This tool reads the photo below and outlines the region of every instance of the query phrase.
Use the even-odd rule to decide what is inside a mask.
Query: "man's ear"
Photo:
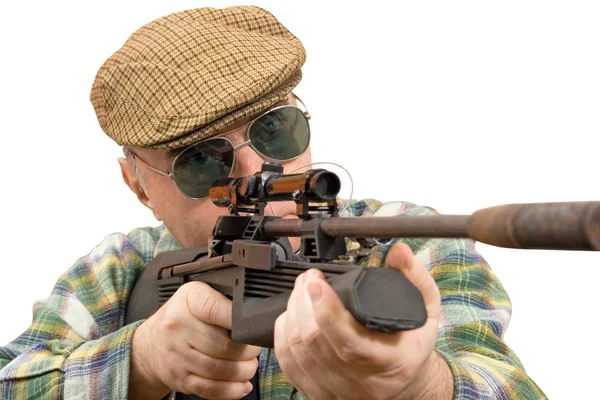
[[[147,195],[145,190],[140,183],[137,177],[126,158],[119,158],[118,160],[121,170],[123,180],[125,183],[137,197],[139,201],[151,210],[158,221],[162,220],[152,201]]]

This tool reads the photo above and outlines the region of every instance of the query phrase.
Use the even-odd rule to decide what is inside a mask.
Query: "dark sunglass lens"
[[[300,109],[293,107],[283,107],[271,111],[256,120],[251,126],[249,130],[249,138],[254,149],[259,153],[268,158],[276,160],[285,161],[298,157],[307,149],[310,139],[310,133],[308,121],[305,115]]]
[[[176,184],[183,193],[192,198],[203,198],[207,196],[211,185],[214,181],[229,176],[233,165],[234,151],[229,141],[221,138],[214,138],[197,144],[184,151],[178,158],[174,168]]]

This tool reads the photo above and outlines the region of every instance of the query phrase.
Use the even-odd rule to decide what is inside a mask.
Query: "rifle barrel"
[[[349,218],[345,217],[322,219],[321,228],[325,235],[335,237],[372,238],[417,237],[436,237],[447,238],[468,237],[468,215],[432,215],[430,216],[405,216],[383,217],[367,217]],[[265,231],[270,234],[285,236],[299,236],[314,231],[316,220],[276,220],[265,223]]]
[[[315,224],[319,221],[322,232],[328,236],[358,238],[398,238],[402,237],[443,238],[469,238],[498,247],[532,249],[573,250],[600,250],[600,202],[582,202],[511,204],[491,207],[479,210],[470,215],[443,215],[379,217],[331,218],[308,220],[277,220],[266,223],[264,228],[267,233],[280,236],[301,236],[315,231]]]

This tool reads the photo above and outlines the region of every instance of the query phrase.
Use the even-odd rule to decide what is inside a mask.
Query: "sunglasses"
[[[254,119],[248,124],[245,135],[245,142],[235,145],[227,138],[222,136],[232,131],[225,132],[221,135],[193,144],[183,149],[173,160],[171,172],[158,170],[144,162],[134,151],[130,151],[128,155],[135,157],[151,170],[161,175],[168,177],[174,181],[181,192],[190,199],[202,199],[207,197],[211,186],[214,181],[229,177],[234,169],[236,150],[249,145],[266,161],[279,162],[291,161],[301,156],[306,150],[310,142],[309,113],[293,105],[283,105],[271,109]],[[297,98],[302,105],[306,108],[301,100]]]

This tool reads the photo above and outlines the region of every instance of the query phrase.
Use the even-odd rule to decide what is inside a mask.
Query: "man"
[[[254,7],[234,7],[226,9],[199,9],[172,14],[141,27],[99,70],[90,93],[102,130],[124,148],[126,158],[120,160],[123,179],[137,197],[164,224],[154,229],[137,229],[126,235],[111,235],[61,277],[48,301],[37,305],[31,327],[15,341],[0,350],[0,393],[3,398],[38,397],[61,398],[162,398],[172,392],[191,393],[207,398],[240,398],[254,391],[262,398],[408,398],[544,398],[543,394],[526,374],[516,355],[500,340],[510,311],[506,294],[470,241],[412,240],[374,248],[368,263],[400,270],[423,293],[429,319],[422,328],[394,334],[371,331],[356,323],[316,269],[298,277],[286,311],[275,324],[275,349],[261,349],[231,341],[231,303],[208,285],[196,282],[184,285],[154,316],[134,324],[124,325],[127,300],[142,269],[160,252],[205,245],[217,217],[226,213],[206,199],[209,184],[220,177],[249,175],[259,170],[264,159],[280,161],[288,172],[311,164],[308,111],[292,91],[300,80],[305,54],[302,44],[267,11]],[[432,211],[405,203],[382,204],[369,200],[350,205],[354,215],[395,213],[418,216]],[[270,212],[285,218],[295,218],[293,204],[277,203]]]

